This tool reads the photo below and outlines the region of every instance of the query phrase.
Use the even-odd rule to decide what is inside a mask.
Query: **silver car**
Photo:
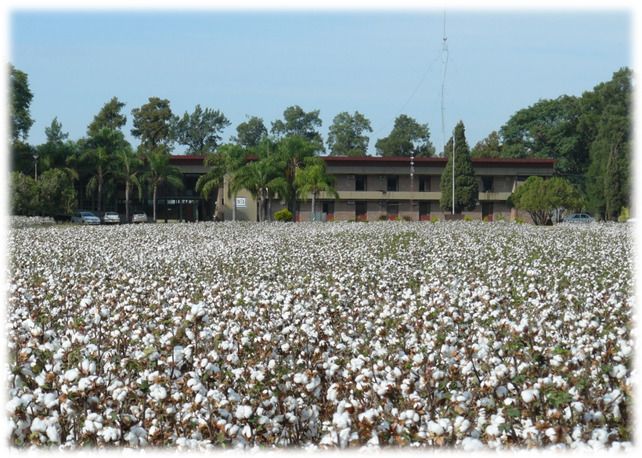
[[[119,224],[120,222],[120,218],[117,212],[106,212],[103,216],[103,223],[106,224]]]
[[[85,211],[81,211],[73,215],[71,219],[72,223],[77,223],[91,225],[99,225],[101,222],[99,218],[91,212]]]
[[[586,213],[575,213],[577,214],[572,214],[568,216],[563,219],[563,222],[570,223],[591,223],[596,221],[593,217]]]
[[[146,213],[142,212],[138,213],[135,213],[132,218],[132,223],[146,223],[148,220]]]

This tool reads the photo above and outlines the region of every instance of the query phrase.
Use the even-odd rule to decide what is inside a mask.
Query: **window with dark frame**
[[[391,191],[393,192],[398,190],[398,176],[394,176],[390,175],[392,176],[387,176],[387,191]]]
[[[355,191],[366,191],[367,189],[367,176],[365,175],[356,175],[355,178]]]
[[[419,192],[428,192],[430,188],[430,177],[428,176],[420,176],[419,179]]]

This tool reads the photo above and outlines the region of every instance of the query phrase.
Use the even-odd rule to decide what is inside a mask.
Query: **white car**
[[[103,223],[106,224],[119,224],[120,222],[120,218],[117,212],[106,212],[103,216]]]
[[[77,223],[91,225],[99,225],[101,222],[99,218],[91,212],[85,211],[81,211],[73,215],[71,219],[72,223]]]
[[[132,223],[146,223],[148,220],[146,213],[142,212],[138,213],[135,213],[132,218]]]

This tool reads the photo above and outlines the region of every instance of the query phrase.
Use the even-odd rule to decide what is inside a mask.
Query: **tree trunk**
[[[129,181],[126,181],[125,190],[125,208],[126,222],[129,222],[129,191],[130,185]]]
[[[267,199],[267,217],[268,221],[272,221],[272,199],[268,194]]]
[[[315,193],[312,193],[311,205],[312,209],[311,221],[315,221],[316,220],[315,209]]]
[[[156,222],[156,206],[157,188],[157,184],[154,184],[153,189],[153,221]]]
[[[224,219],[223,197],[224,191],[223,184],[221,183],[218,188],[217,192],[216,209],[216,220],[219,221],[223,221]]]
[[[97,188],[98,186],[97,206],[97,211],[100,213],[102,206],[102,181],[103,181],[101,172],[98,176],[97,179],[98,183]]]

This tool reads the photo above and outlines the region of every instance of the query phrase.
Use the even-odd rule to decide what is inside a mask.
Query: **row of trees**
[[[41,171],[41,180],[51,180],[54,175],[46,172],[57,168],[73,183],[74,197],[66,200],[101,211],[115,204],[118,194],[124,193],[128,217],[130,195],[151,197],[155,211],[157,194],[161,186],[181,187],[180,173],[169,162],[170,152],[179,144],[183,153],[203,156],[212,170],[197,183],[198,190],[207,198],[216,194],[219,201],[217,217],[221,218],[222,178],[224,172],[235,177],[230,191],[244,187],[255,193],[264,217],[276,196],[287,201],[291,211],[295,211],[297,191],[306,187],[296,181],[296,171],[309,168],[319,171],[323,164],[314,158],[326,152],[332,155],[359,156],[367,154],[371,122],[359,112],[338,114],[334,119],[325,144],[319,130],[321,123],[318,110],[306,112],[299,106],[286,107],[282,118],[273,122],[269,131],[260,117],[251,117],[236,127],[236,135],[224,144],[221,132],[231,124],[219,110],[196,106],[193,112],[178,116],[173,113],[168,100],[152,97],[142,106],[132,110],[132,135],[141,142],[135,150],[126,140],[122,130],[127,122],[123,103],[115,97],[106,103],[88,126],[86,136],[76,141],[70,140],[56,118],[45,130],[47,141],[35,147],[26,143],[32,122],[29,111],[32,96],[25,73],[11,67],[11,97],[12,165],[15,183],[24,182],[35,166]],[[555,100],[544,100],[513,115],[505,125],[469,150],[461,122],[454,131],[456,150],[456,213],[471,207],[477,187],[469,157],[551,157],[556,159],[556,171],[577,188],[586,207],[608,219],[616,217],[620,208],[629,205],[630,119],[631,72],[625,68],[614,74],[613,79],[578,97],[563,96]],[[389,135],[376,141],[377,153],[386,156],[431,156],[435,154],[428,127],[405,115],[399,115]],[[450,211],[452,165],[450,161],[442,178],[442,208]],[[34,189],[30,212],[42,212],[44,207],[36,204],[45,197],[33,183],[20,189]],[[320,186],[331,189],[331,181],[325,176]],[[245,157],[253,155],[257,160],[245,167]],[[448,156],[452,149],[452,138],[443,150]],[[62,183],[62,175],[56,174],[58,184]],[[13,211],[25,211],[24,205]]]
[[[564,95],[552,100],[541,100],[529,107],[518,111],[499,129],[475,145],[471,151],[472,157],[496,157],[507,158],[544,157],[556,159],[556,172],[574,185],[582,197],[586,208],[605,219],[615,219],[622,208],[630,206],[631,138],[631,115],[632,73],[630,69],[624,68],[614,73],[610,81],[599,84],[579,97]]]

